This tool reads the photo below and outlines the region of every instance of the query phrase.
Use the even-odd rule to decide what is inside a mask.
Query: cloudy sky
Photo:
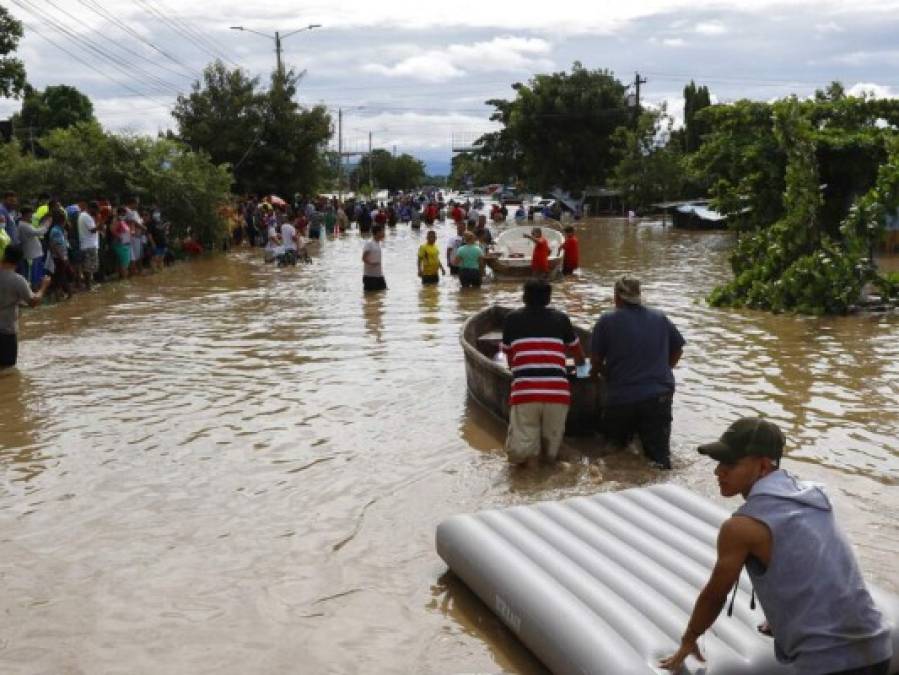
[[[837,78],[856,91],[869,90],[880,96],[899,96],[899,0],[819,0],[805,2],[677,0],[559,0],[542,3],[505,0],[430,3],[413,0],[330,0],[318,3],[266,0],[0,0],[26,27],[19,51],[33,85],[73,84],[92,98],[99,119],[110,129],[153,133],[174,126],[169,112],[178,93],[187,91],[207,63],[218,57],[265,79],[275,64],[273,38],[228,29],[237,25],[267,34],[286,33],[312,23],[323,27],[295,34],[284,41],[284,62],[306,73],[298,97],[303,104],[322,103],[334,112],[343,109],[345,149],[364,150],[371,131],[375,145],[422,157],[434,172],[446,172],[454,137],[458,143],[490,129],[488,98],[511,97],[511,84],[539,73],[568,69],[576,59],[591,68],[610,68],[622,81],[632,81],[637,70],[649,81],[642,87],[645,102],[666,103],[676,118],[682,115],[681,89],[691,79],[708,86],[719,102],[747,97],[766,100],[793,93],[804,97]],[[0,118],[18,109],[19,102],[0,99]]]

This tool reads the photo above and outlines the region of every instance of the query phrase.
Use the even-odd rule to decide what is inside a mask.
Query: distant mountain
[[[428,175],[437,176],[448,176],[451,170],[451,162],[444,159],[435,159],[431,160],[423,157]]]

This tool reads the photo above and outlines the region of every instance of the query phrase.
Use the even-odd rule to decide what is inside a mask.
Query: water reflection
[[[384,328],[383,321],[386,297],[384,292],[369,292],[363,294],[363,312],[366,329],[370,335],[374,338],[377,343],[383,343],[383,332]]]
[[[36,431],[41,425],[41,400],[33,395],[34,385],[32,378],[18,368],[0,369],[0,409],[4,410],[0,418],[0,470],[9,476],[9,480],[27,483],[44,471],[49,458],[38,442]],[[0,490],[4,489],[0,481]]]
[[[432,611],[436,611],[460,627],[466,634],[481,640],[488,645],[498,666],[507,672],[513,672],[522,675],[549,675],[549,672],[531,652],[522,647],[518,639],[497,617],[454,573],[449,572],[442,575],[431,588],[433,599],[428,606]]]

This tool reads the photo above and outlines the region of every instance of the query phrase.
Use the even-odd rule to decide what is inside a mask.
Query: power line
[[[87,42],[86,46],[106,57],[117,61],[126,67],[130,67],[141,73],[151,81],[157,83],[164,88],[169,88],[177,91],[179,87],[138,66],[134,63],[123,57],[111,53],[107,53],[91,44]],[[61,8],[54,0],[45,0],[45,2],[76,22],[80,22],[80,18],[65,9]],[[57,21],[57,25],[62,25],[67,35],[76,39],[78,38],[77,34],[67,27]],[[151,64],[158,67],[154,62],[150,61]],[[33,3],[29,2],[33,7]]]
[[[192,79],[196,77],[196,72],[184,63],[143,36],[114,15],[111,11],[107,10],[98,0],[78,0],[79,3],[102,18],[106,19],[119,27],[128,34],[149,47],[173,63],[182,68],[183,72],[179,73],[162,65],[156,64],[148,59],[144,59],[163,69],[180,77],[189,77]]]
[[[12,0],[12,2],[41,22],[47,24],[63,35],[71,39],[74,44],[82,44],[89,50],[103,59],[109,62],[111,66],[132,80],[136,80],[135,72],[140,73],[148,80],[142,83],[149,84],[151,88],[163,93],[170,93],[179,89],[176,85],[167,82],[146,71],[123,57],[107,52],[89,42],[85,42],[82,38],[52,16],[45,13],[28,0]]]
[[[45,40],[101,76],[130,91],[135,95],[146,99],[163,107],[170,108],[168,105],[161,103],[147,94],[136,89],[128,84],[115,79],[115,78],[104,72],[77,54],[60,45],[58,41],[52,39],[44,34],[34,26],[26,22],[23,22],[26,28]]]
[[[208,44],[204,37],[194,29],[188,27],[187,20],[182,19],[182,23],[175,22],[168,16],[159,10],[146,0],[134,0],[138,5],[151,14],[200,50],[215,59],[226,61],[236,67],[241,67],[224,54]],[[175,14],[169,10],[167,10],[171,14]]]
[[[672,80],[676,79],[685,82],[690,80],[710,83],[762,86],[778,87],[798,85],[802,86],[819,87],[829,83],[818,80],[786,79],[756,78],[736,78],[723,76],[710,76],[699,74],[692,75],[671,73],[646,72],[646,74],[659,79]],[[886,86],[897,86],[896,82],[881,82]]]
[[[201,31],[197,26],[196,22],[189,19],[183,14],[179,15],[161,0],[157,0],[156,4],[160,6],[166,13],[177,18],[186,31],[196,36],[196,38],[203,42],[219,55],[222,60],[232,63],[235,67],[239,65],[227,57],[227,48],[217,41],[210,33]]]

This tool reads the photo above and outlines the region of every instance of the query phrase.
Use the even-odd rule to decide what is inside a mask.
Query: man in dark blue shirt
[[[591,375],[604,375],[606,383],[606,403],[604,407],[601,427],[605,436],[618,445],[626,446],[635,434],[639,437],[645,454],[659,468],[670,469],[670,442],[672,401],[675,385],[672,369],[680,359],[685,341],[675,326],[661,311],[645,307],[642,303],[639,279],[625,276],[615,282],[614,293],[615,309],[600,316],[593,330],[591,349],[592,360]]]

